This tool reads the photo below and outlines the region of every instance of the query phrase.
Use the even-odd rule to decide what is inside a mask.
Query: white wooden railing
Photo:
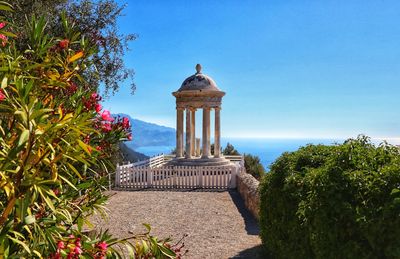
[[[174,155],[169,155],[161,154],[152,157],[145,160],[139,161],[134,163],[130,163],[118,165],[116,166],[130,167],[147,166],[154,167],[158,167],[163,165],[167,162],[173,159],[174,157]]]
[[[208,189],[221,189],[236,188],[236,174],[240,166],[232,165],[229,166],[223,166],[213,167],[209,166],[205,167],[193,166],[171,166],[155,167],[143,166],[133,167],[121,166],[117,167],[115,182],[115,188],[122,189],[141,189],[145,188],[166,189],[193,189],[197,188]]]
[[[243,156],[224,156],[234,164],[227,166],[166,166],[166,162],[172,160],[175,156],[162,154],[146,160],[124,165],[117,165],[115,180],[115,188],[120,189],[141,189],[145,188],[168,189],[172,188],[185,189],[193,189],[197,188],[210,189],[221,189],[236,188],[236,174],[243,168],[244,164]]]

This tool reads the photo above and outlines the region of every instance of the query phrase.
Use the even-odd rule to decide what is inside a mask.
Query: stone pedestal
[[[218,166],[227,165],[231,164],[230,160],[226,159],[222,157],[218,158],[214,158],[213,157],[209,158],[193,158],[189,159],[185,158],[179,158],[181,159],[176,158],[168,162],[168,165],[177,166]]]

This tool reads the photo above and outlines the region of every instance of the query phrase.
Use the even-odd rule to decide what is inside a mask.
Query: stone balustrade
[[[245,172],[240,172],[237,176],[237,189],[241,196],[244,201],[246,207],[252,214],[258,221],[259,219],[259,213],[260,199],[258,187],[259,187],[259,181],[256,179],[251,175]]]

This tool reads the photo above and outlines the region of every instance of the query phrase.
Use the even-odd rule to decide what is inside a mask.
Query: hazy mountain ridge
[[[174,128],[172,128],[151,123],[136,119],[131,118],[129,115],[120,113],[115,115],[116,116],[127,117],[131,123],[132,133],[132,141],[125,141],[126,146],[133,150],[138,147],[155,146],[170,146],[175,145],[176,132]]]

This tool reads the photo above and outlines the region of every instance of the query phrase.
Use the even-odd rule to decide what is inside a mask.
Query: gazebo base
[[[176,166],[223,166],[232,164],[231,161],[223,157],[216,158],[212,157],[208,158],[203,158],[200,157],[196,158],[189,158],[191,159],[185,158],[175,158],[168,162],[167,165]]]

